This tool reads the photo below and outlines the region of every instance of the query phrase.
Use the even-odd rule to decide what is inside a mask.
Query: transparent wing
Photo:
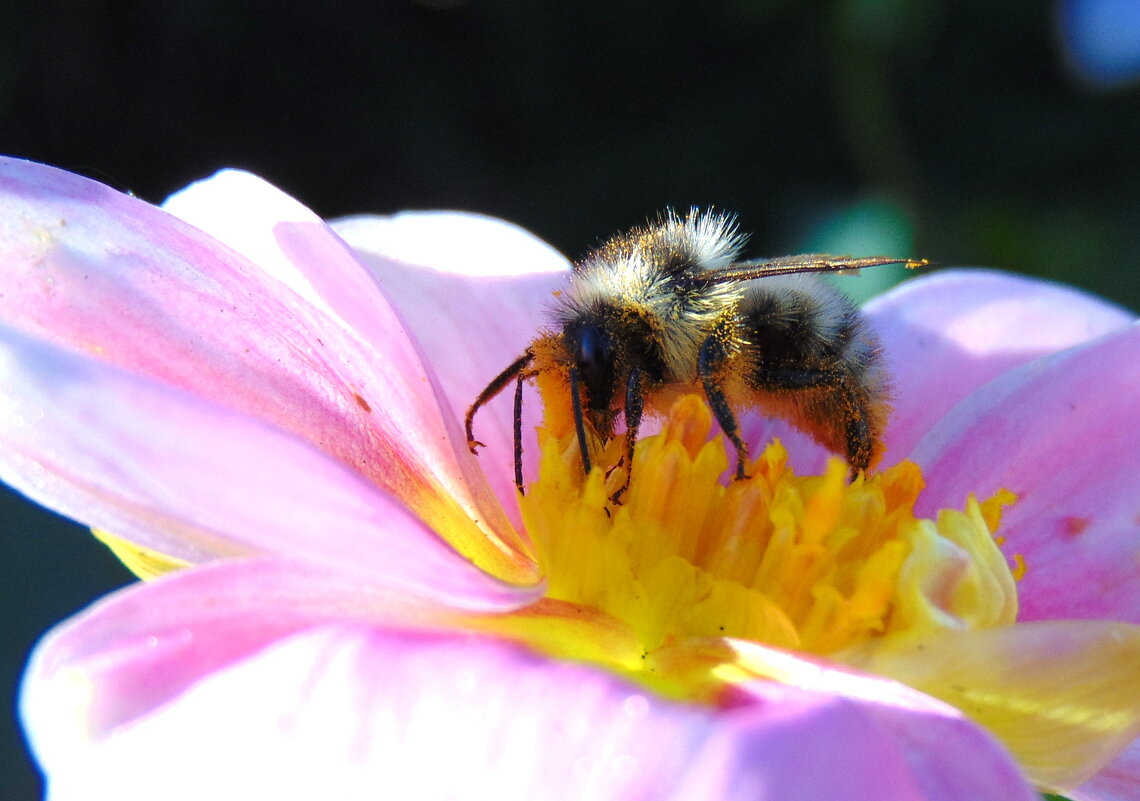
[[[876,256],[872,257],[855,257],[824,254],[801,254],[774,258],[740,261],[719,269],[701,272],[699,278],[717,283],[744,281],[764,277],[811,272],[830,272],[853,271],[868,267],[893,264],[901,264],[910,269],[926,266],[931,262],[922,260]]]

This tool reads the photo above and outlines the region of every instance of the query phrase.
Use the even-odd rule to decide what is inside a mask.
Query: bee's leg
[[[626,449],[625,459],[627,467],[625,480],[622,486],[612,495],[610,500],[616,504],[620,504],[620,498],[629,488],[632,478],[634,449],[644,409],[644,384],[642,372],[639,368],[635,367],[630,371],[626,384],[625,409],[624,414],[626,426]]]
[[[841,441],[849,464],[854,472],[865,471],[869,466],[873,456],[874,443],[868,399],[853,389],[853,379],[841,370],[821,368],[817,369],[794,367],[767,367],[757,370],[752,376],[751,383],[758,389],[768,391],[831,390],[819,403],[820,419],[840,421],[835,427],[833,447],[837,449]]]
[[[515,481],[516,487],[520,495],[525,495],[523,480],[522,457],[522,410],[524,373],[520,371],[517,376],[514,396],[513,419],[514,459]]]
[[[700,348],[698,362],[698,372],[711,408],[723,432],[733,444],[737,453],[736,479],[741,480],[746,478],[745,469],[749,456],[747,447],[740,436],[738,425],[734,414],[721,386],[720,378],[721,372],[727,361],[728,353],[722,341],[715,334],[705,339]]]
[[[835,388],[828,401],[836,419],[842,421],[842,435],[847,460],[852,472],[852,477],[861,472],[866,472],[870,467],[874,453],[876,438],[872,432],[871,412],[868,398],[854,387],[851,380],[845,377]]]
[[[576,432],[584,474],[588,475],[592,468],[589,453],[584,418],[578,371],[577,367],[570,367],[569,373],[572,408]]]
[[[866,409],[847,393],[848,399],[845,405],[849,410],[845,430],[845,434],[847,450],[847,460],[854,474],[867,471],[872,461],[874,442]]]
[[[478,448],[484,444],[474,438],[473,425],[474,417],[478,410],[502,391],[511,380],[517,377],[522,378],[523,372],[533,359],[535,354],[529,349],[499,374],[483,389],[466,412],[465,421],[465,431],[469,450],[473,453],[477,453]],[[521,412],[517,417],[521,417]]]

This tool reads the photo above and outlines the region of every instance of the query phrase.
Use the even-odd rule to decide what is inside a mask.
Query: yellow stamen
[[[796,476],[780,443],[773,443],[750,467],[748,480],[721,482],[728,465],[723,442],[711,435],[711,416],[704,401],[692,395],[678,401],[660,434],[637,443],[632,484],[621,506],[606,501],[624,480],[624,469],[596,470],[583,479],[572,434],[557,439],[543,434],[540,476],[522,500],[523,516],[549,583],[549,598],[601,610],[630,625],[646,652],[689,636],[728,636],[824,655],[868,640],[909,629],[956,628],[1012,622],[1016,616],[1016,596],[1010,571],[991,535],[1007,493],[981,504],[969,498],[965,512],[944,511],[936,521],[916,519],[912,507],[923,486],[920,470],[910,462],[849,483],[844,463],[833,459],[822,476]],[[600,464],[616,450],[609,447]]]

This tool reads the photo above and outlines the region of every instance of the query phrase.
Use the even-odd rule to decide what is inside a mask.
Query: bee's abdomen
[[[886,379],[881,363],[878,343],[856,307],[848,299],[812,275],[758,281],[739,306],[740,337],[745,340],[743,380],[757,393],[760,405],[785,418],[832,451],[843,455],[855,470],[865,470],[878,459],[888,407]]]
[[[740,303],[738,316],[743,335],[756,358],[767,365],[821,368],[849,361],[852,368],[860,368],[874,360],[875,346],[857,309],[848,299],[814,276],[792,276],[759,281]]]

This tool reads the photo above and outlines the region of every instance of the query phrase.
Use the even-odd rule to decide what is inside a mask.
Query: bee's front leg
[[[644,409],[645,384],[642,372],[639,368],[635,367],[630,370],[626,383],[626,393],[624,409],[624,414],[626,426],[626,477],[624,483],[610,498],[611,502],[621,504],[621,497],[628,489],[632,480],[634,450]]]

